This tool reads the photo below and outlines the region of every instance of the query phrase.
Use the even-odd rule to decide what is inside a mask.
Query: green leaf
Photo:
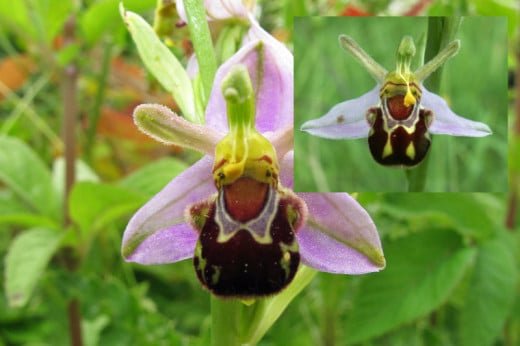
[[[354,300],[353,307],[347,323],[348,328],[347,333],[348,341],[352,343],[360,342],[383,334],[404,324],[412,321],[427,314],[445,302],[453,290],[461,280],[469,266],[473,263],[476,253],[475,249],[463,247],[462,240],[455,232],[440,230],[429,230],[383,244],[387,261],[387,268],[382,272],[365,276],[362,281],[358,296]]]
[[[9,305],[12,307],[21,307],[25,305],[30,297],[37,282],[44,271],[51,257],[57,249],[61,239],[61,234],[53,230],[45,228],[34,228],[21,233],[12,243],[8,251],[5,261],[6,272],[5,289]]]
[[[49,170],[36,154],[31,149],[27,144],[15,138],[0,136],[0,168],[0,180],[20,198],[26,206],[26,210],[37,213],[41,213],[55,220],[60,220],[60,209],[61,199],[53,188],[51,177]]]
[[[88,43],[92,44],[98,41],[104,33],[112,33],[124,29],[124,24],[119,20],[118,5],[123,1],[119,0],[104,0],[102,1],[97,1],[91,4],[81,18],[80,22],[80,26],[83,32],[83,35]],[[141,12],[153,9],[157,1],[155,0],[125,0],[124,3],[127,8],[137,12]]]
[[[19,213],[0,214],[0,224],[14,225],[26,227],[34,227],[39,226],[51,228],[57,228],[60,226],[55,221],[50,219],[47,217],[35,214],[24,212]]]
[[[3,224],[13,226],[13,225],[20,226],[24,228],[29,228],[38,226],[47,228],[56,229],[60,227],[60,225],[57,220],[54,220],[42,214],[38,214],[31,212],[20,198],[12,191],[4,188],[5,189],[0,189],[0,225]],[[11,229],[10,227],[6,227],[6,229]]]
[[[192,122],[203,123],[203,114],[196,114],[195,108],[193,91],[190,78],[185,70],[178,60],[168,48],[157,36],[150,25],[141,17],[135,13],[125,10],[121,4],[120,8],[121,14],[132,36],[133,40],[137,47],[140,56],[146,67],[165,89],[170,92],[181,109],[184,116]]]
[[[384,197],[383,209],[389,212],[393,215],[410,220],[417,220],[426,224],[431,224],[433,218],[436,225],[443,221],[454,227],[459,232],[464,235],[472,236],[478,239],[484,239],[493,235],[497,226],[503,218],[502,215],[497,215],[495,209],[489,209],[489,205],[485,198],[476,198],[483,194],[459,193],[452,193],[448,196],[444,194],[429,193],[429,194],[420,193],[416,194],[409,193],[407,194],[386,194]]]
[[[103,330],[106,326],[110,324],[109,316],[103,314],[99,316],[92,320],[83,320],[81,324],[84,338],[84,342],[85,346],[95,346],[100,344],[100,336]]]
[[[515,258],[510,246],[513,241],[508,233],[500,237],[489,240],[480,246],[475,266],[469,287],[465,304],[460,316],[460,345],[477,346],[493,345],[500,334],[515,298],[515,287],[518,276],[518,270],[515,265]]]
[[[17,198],[13,191],[8,190],[4,188],[0,190],[0,216],[7,214],[25,213],[28,210],[21,200]]]
[[[166,158],[151,163],[137,171],[122,179],[119,183],[120,186],[141,194],[145,197],[149,198],[157,193],[176,176],[188,168],[188,165],[183,162],[182,161],[170,158]]]
[[[67,45],[60,49],[56,54],[56,61],[61,68],[65,68],[69,64],[75,60],[81,55],[83,47],[78,43],[74,42]]]
[[[188,27],[190,31],[190,36],[193,44],[199,67],[199,71],[201,78],[203,90],[204,91],[202,103],[205,107],[209,99],[213,85],[213,81],[217,68],[217,64],[210,31],[206,17],[206,13],[203,2],[196,0],[185,0],[184,3],[185,8],[188,19]]]
[[[143,204],[147,200],[141,195],[133,192],[121,187],[105,184],[100,184],[89,182],[76,183],[71,191],[69,208],[71,218],[79,225],[83,232],[91,232],[102,229],[105,225],[117,219],[122,216],[130,213]]]

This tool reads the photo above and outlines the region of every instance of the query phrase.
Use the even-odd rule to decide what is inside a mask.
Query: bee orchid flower
[[[165,264],[192,258],[196,273],[203,286],[217,296],[248,298],[275,294],[289,284],[301,264],[328,272],[347,274],[361,274],[380,270],[386,265],[376,227],[367,212],[347,193],[293,193],[293,58],[285,47],[274,40],[251,41],[218,68],[207,108],[205,125],[192,124],[163,106],[147,104],[138,106],[134,112],[135,122],[142,131],[163,142],[197,150],[206,156],[175,178],[132,217],[123,235],[122,252],[126,260],[143,264]]]
[[[377,85],[370,91],[356,99],[345,101],[335,105],[322,117],[308,121],[300,129],[316,136],[332,139],[343,139],[368,138],[369,147],[374,160],[383,165],[393,165],[414,166],[420,163],[429,151],[431,141],[430,134],[445,134],[455,136],[482,137],[493,133],[486,124],[466,119],[455,114],[441,97],[427,90],[422,82],[447,60],[458,52],[460,45],[458,40],[451,42],[433,59],[415,71],[411,71],[410,67],[415,51],[415,46],[411,37],[405,35],[397,50],[397,65],[395,71],[389,72],[375,61],[349,36],[340,35],[339,40],[341,46],[355,57],[363,65],[376,81]]]

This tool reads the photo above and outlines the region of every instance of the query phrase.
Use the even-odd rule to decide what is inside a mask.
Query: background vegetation
[[[190,260],[171,265],[147,266],[125,263],[120,254],[121,235],[132,213],[174,177],[197,159],[195,154],[155,143],[137,132],[130,115],[138,103],[154,102],[176,107],[171,98],[146,73],[118,13],[118,0],[90,1],[33,0],[15,1],[0,0],[0,259],[0,345],[67,345],[79,327],[84,345],[208,345],[210,329],[209,294],[199,286]],[[431,189],[467,190],[481,181],[486,190],[505,191],[504,181],[509,181],[509,193],[400,194],[363,192],[356,196],[373,218],[380,233],[388,265],[383,272],[361,276],[343,276],[321,273],[291,304],[260,345],[520,345],[519,255],[520,241],[518,226],[519,129],[510,100],[509,157],[509,180],[506,173],[504,145],[506,138],[504,121],[496,114],[505,114],[503,55],[505,46],[500,19],[483,19],[475,25],[466,19],[461,32],[471,25],[482,37],[469,34],[459,55],[447,64],[456,71],[445,70],[445,93],[459,113],[488,122],[497,134],[488,139],[450,139],[443,145],[443,136],[435,137],[434,150],[451,154],[438,167],[430,163]],[[319,40],[323,50],[310,50],[296,58],[296,129],[309,116],[320,116],[330,105],[370,89],[373,81],[336,45],[337,33],[329,29],[330,39],[315,36],[312,27],[325,28],[324,20],[313,20],[300,27],[308,36],[294,35],[295,53]],[[293,15],[382,14],[406,14],[418,3],[422,8],[411,14],[488,14],[509,15],[510,69],[515,63],[513,36],[517,19],[513,1],[378,1],[353,3],[303,0],[278,2],[262,1],[262,24],[293,47]],[[401,37],[390,39],[367,26],[356,28],[358,42],[387,67],[392,67],[395,45]],[[459,73],[472,59],[492,59],[477,68],[483,76],[500,72],[495,85],[477,83],[478,73]],[[349,153],[365,157],[342,162],[345,181],[350,170],[367,166],[367,146],[352,150],[347,142]],[[172,39],[172,49],[184,62],[191,51],[187,33],[180,30]],[[315,179],[318,170],[298,166],[295,175],[306,187],[321,181],[332,185],[333,179]],[[124,0],[125,7],[153,18],[154,0]],[[76,171],[74,183],[66,176],[65,155],[72,145]],[[496,57],[490,48],[482,51],[482,41],[488,37],[497,34]],[[299,73],[303,59],[319,61],[304,77]],[[300,96],[303,87],[317,93],[327,86],[328,92],[318,98]],[[69,131],[63,131],[72,106],[79,115]],[[344,75],[332,69],[333,58],[342,62],[340,68],[354,68]],[[346,83],[342,75],[359,76],[359,86]],[[455,164],[457,176],[437,179]],[[466,85],[483,87],[476,97],[471,94]],[[331,162],[308,151],[309,160]],[[370,42],[375,40],[385,40],[384,50]],[[320,79],[314,86],[301,78]],[[469,154],[461,161],[453,152]],[[425,28],[412,20],[408,26]],[[313,71],[320,68],[330,69],[324,74]],[[61,133],[76,133],[72,140]],[[383,180],[403,180],[384,175]],[[482,113],[479,103],[487,100]]]

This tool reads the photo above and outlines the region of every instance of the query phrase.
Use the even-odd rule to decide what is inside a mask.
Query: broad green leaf
[[[0,216],[7,214],[23,213],[27,211],[27,207],[23,203],[13,192],[4,188],[0,190]]]
[[[475,258],[476,250],[463,247],[461,237],[454,232],[432,229],[383,244],[387,261],[387,266],[383,272],[364,276],[347,323],[347,340],[352,343],[360,342],[381,335],[427,314],[444,303],[463,277],[466,271]]]
[[[480,239],[484,239],[491,236],[494,232],[497,226],[503,219],[503,215],[497,215],[496,210],[490,210],[489,205],[484,199],[475,197],[482,194],[460,193],[443,194],[435,193],[420,193],[414,194],[411,193],[407,194],[385,194],[384,199],[383,209],[398,217],[402,217],[409,220],[418,220],[427,224],[431,224],[432,218],[438,223],[442,221],[456,228],[456,230],[462,234],[474,237]]]
[[[58,232],[47,228],[35,228],[22,232],[12,243],[5,259],[5,289],[9,305],[12,307],[22,307],[27,303],[37,282],[44,271],[50,259],[57,249],[62,235]]]
[[[38,226],[52,228],[58,228],[60,225],[53,220],[47,217],[41,215],[25,212],[21,212],[19,213],[14,213],[0,214],[0,224],[15,225],[25,227],[36,227]]]
[[[60,226],[57,220],[54,220],[42,214],[30,212],[27,206],[13,191],[3,188],[5,189],[0,189],[0,224],[14,226],[12,225],[20,226],[24,228],[28,228],[40,226],[41,227],[45,227],[53,229],[59,228]],[[7,227],[6,229],[11,229],[11,227]]]
[[[55,220],[59,220],[61,216],[61,199],[53,188],[50,171],[36,154],[31,149],[28,145],[18,139],[2,136],[0,136],[0,173],[0,181],[15,193],[17,197],[23,201],[28,211],[36,213],[41,213]]]
[[[121,187],[105,184],[101,184],[89,182],[81,182],[74,185],[70,197],[69,210],[71,218],[77,223],[84,232],[92,232],[100,229],[108,223],[112,222],[122,216],[130,213],[143,204],[146,200],[143,196]]]
[[[140,57],[148,70],[168,92],[170,92],[181,109],[184,116],[192,122],[203,123],[203,114],[196,114],[195,108],[193,91],[190,78],[184,68],[173,54],[168,48],[157,36],[150,25],[141,17],[135,13],[125,10],[121,4],[120,8],[121,14],[132,36],[133,40],[137,47]]]
[[[89,6],[83,15],[80,20],[80,26],[83,32],[83,35],[88,43],[92,44],[98,41],[103,34],[118,31],[124,28],[124,23],[120,19],[118,11],[118,5],[123,1],[119,0],[103,0],[94,2]],[[137,12],[140,12],[153,9],[156,4],[157,0],[124,0],[125,7]]]
[[[179,160],[169,158],[165,158],[147,165],[139,170],[122,179],[119,183],[120,186],[127,188],[144,196],[149,198],[160,191],[164,186],[184,170],[188,168],[188,165]]]
[[[500,334],[513,304],[515,297],[515,289],[518,273],[515,263],[515,258],[510,246],[513,240],[509,233],[499,237],[491,239],[480,246],[475,266],[469,286],[466,301],[460,316],[460,345],[477,346],[493,345]]]

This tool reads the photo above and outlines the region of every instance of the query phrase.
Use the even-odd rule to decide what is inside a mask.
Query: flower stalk
[[[293,281],[285,290],[274,296],[245,301],[238,299],[223,299],[213,296],[211,298],[211,315],[212,323],[211,346],[227,346],[256,345],[263,337],[285,310],[291,301],[310,283],[317,273],[317,271],[306,266],[301,266]]]
[[[69,200],[70,192],[75,181],[76,139],[75,131],[78,115],[77,89],[78,75],[78,67],[76,61],[71,61],[65,68],[63,72],[62,90],[63,100],[63,140],[65,152],[65,182],[63,210],[63,226],[64,230],[70,229],[72,223],[69,212]],[[68,316],[70,344],[73,346],[83,346],[80,302],[77,297],[70,297],[68,304]],[[76,39],[76,17],[73,13],[67,20],[64,27],[64,37],[66,46],[74,43]],[[74,254],[74,249],[64,249],[62,254],[65,265],[70,272],[75,272],[79,266]]]
[[[203,96],[202,104],[204,109],[208,101],[213,84],[213,80],[217,69],[217,64],[208,24],[206,18],[205,10],[203,5],[203,1],[197,0],[184,0],[188,22],[188,26],[196,55],[202,84]]]

